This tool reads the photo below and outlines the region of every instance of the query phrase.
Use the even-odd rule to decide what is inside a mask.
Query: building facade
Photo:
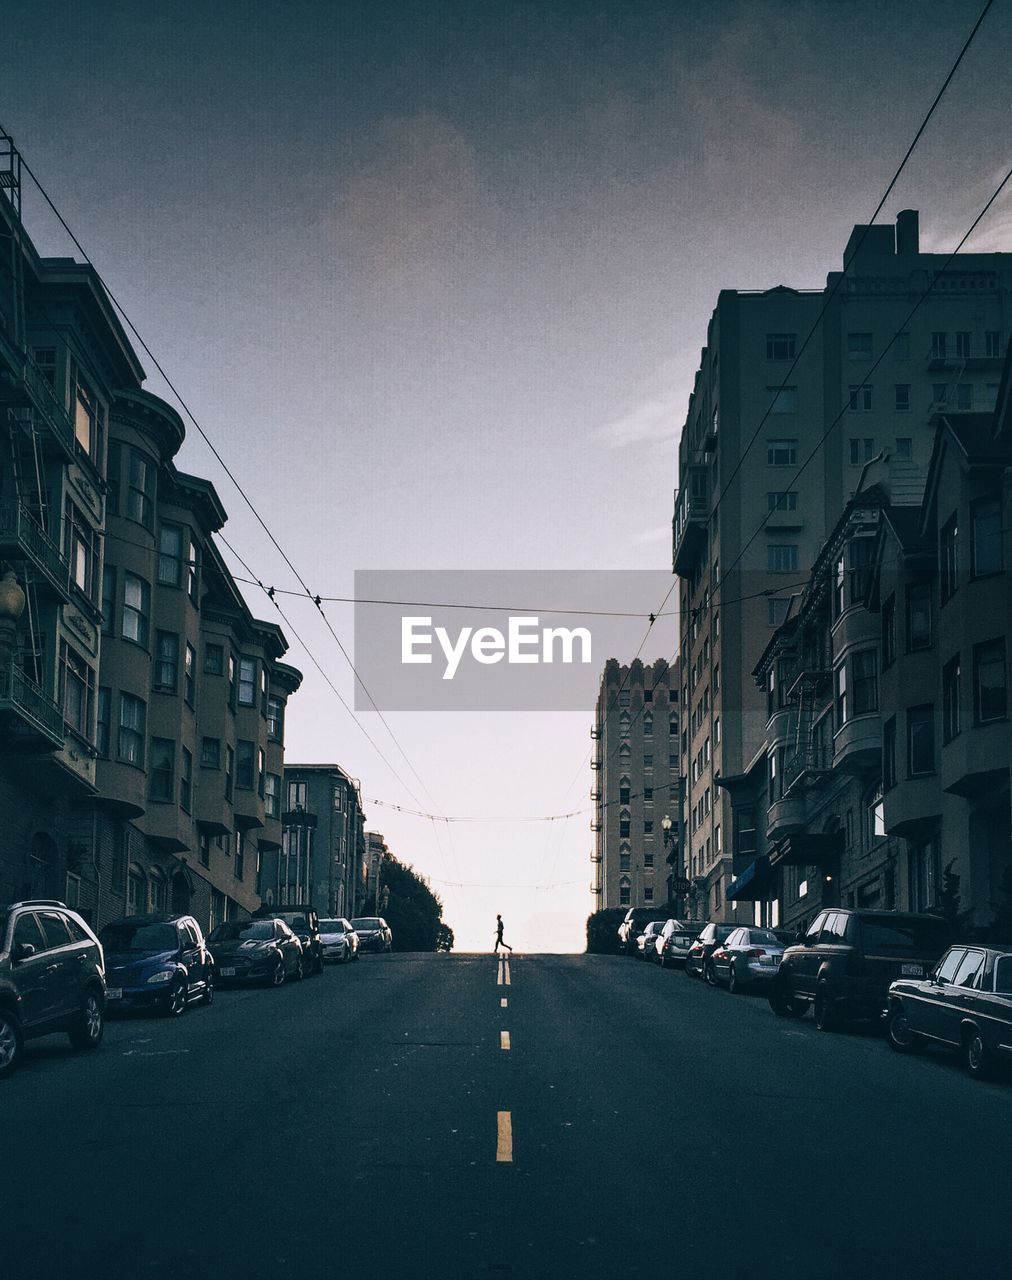
[[[632,905],[664,905],[671,897],[671,882],[680,875],[679,742],[678,664],[660,659],[648,666],[637,660],[627,667],[612,659],[605,663],[591,736],[596,746],[591,760],[594,846],[592,853],[594,909]]]
[[[830,274],[825,289],[806,292],[781,287],[758,293],[723,291],[713,312],[679,444],[679,477],[673,526],[674,571],[680,578],[683,739],[679,753],[686,792],[688,874],[704,888],[708,917],[744,919],[748,909],[725,897],[732,878],[748,864],[724,839],[731,822],[731,790],[718,782],[748,776],[764,747],[767,721],[764,691],[757,689],[750,673],[776,628],[784,621],[790,596],[801,589],[869,461],[883,450],[923,470],[932,451],[931,413],[938,410],[988,411],[997,401],[1012,284],[1012,255],[963,254],[943,271],[945,256],[920,253],[917,213],[907,210],[892,227],[856,227],[844,252],[844,272]]]
[[[366,846],[366,863],[367,873],[363,899],[358,908],[363,914],[378,914],[380,910],[382,865],[390,855],[384,836],[378,832],[368,830],[365,834]]]

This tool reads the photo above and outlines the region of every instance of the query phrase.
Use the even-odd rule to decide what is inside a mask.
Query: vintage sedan
[[[886,1039],[897,1052],[910,1052],[926,1042],[935,1042],[958,1051],[969,1074],[984,1079],[999,1062],[1012,1060],[1012,947],[961,945],[950,947],[928,979],[899,978],[889,986],[886,1014]]]

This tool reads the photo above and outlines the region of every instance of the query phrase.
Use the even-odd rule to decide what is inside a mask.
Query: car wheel
[[[186,1010],[188,1001],[188,993],[186,983],[181,979],[176,979],[170,991],[166,1012],[169,1017],[180,1017]]]
[[[101,1043],[104,1031],[104,1007],[102,997],[94,990],[90,990],[85,993],[78,1013],[68,1031],[69,1039],[74,1047],[82,1049],[94,1049]]]
[[[886,1038],[890,1048],[900,1053],[908,1053],[913,1051],[918,1047],[916,1036],[910,1029],[906,1012],[901,1003],[897,1002],[891,1006],[887,1017],[886,1028]]]
[[[304,980],[308,975],[310,971],[310,967],[307,959],[304,954],[300,959],[298,968],[296,972],[295,976],[298,981]]]
[[[770,1009],[779,1017],[788,1017],[801,1018],[807,1011],[807,1003],[790,996],[786,983],[781,979],[772,981],[767,997]]]
[[[284,984],[286,977],[286,968],[283,956],[280,956],[269,978],[269,984],[273,987],[278,987]]]
[[[968,1073],[976,1079],[987,1079],[991,1073],[992,1064],[990,1055],[987,1049],[980,1031],[972,1026],[964,1035],[963,1046],[963,1057],[964,1065]]]
[[[707,984],[716,987],[718,983],[714,962],[710,959],[704,964],[704,977]]]
[[[814,1016],[817,1029],[821,1031],[832,1031],[837,1024],[836,1010],[830,997],[828,984],[823,980],[817,985],[814,1003]]]
[[[9,1075],[16,1067],[22,1051],[23,1041],[20,1025],[13,1015],[5,1011],[0,1010],[0,1078]]]
[[[733,962],[729,968],[728,985],[730,994],[739,994],[741,990],[741,986],[736,976],[736,971]]]

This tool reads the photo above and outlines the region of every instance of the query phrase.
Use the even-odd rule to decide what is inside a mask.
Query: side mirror
[[[20,943],[14,948],[12,958],[18,962],[27,960],[37,953],[36,948],[31,943]]]

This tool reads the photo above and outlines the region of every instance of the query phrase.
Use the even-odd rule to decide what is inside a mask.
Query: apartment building
[[[0,230],[8,250],[0,280],[0,583],[0,803],[11,824],[0,858],[0,899],[40,895],[64,898],[98,924],[123,913],[169,909],[194,912],[209,928],[233,911],[257,906],[257,864],[263,850],[279,843],[284,707],[302,676],[280,661],[288,645],[277,626],[254,619],[213,542],[226,517],[211,483],[178,471],[172,461],[184,439],[183,423],[172,408],[142,389],[143,372],[93,269],[69,259],[40,259],[20,222],[18,154],[7,140],[0,147]]]
[[[813,572],[753,670],[767,707],[765,744],[745,774],[722,780],[732,805],[739,873],[727,896],[763,923],[800,924],[824,906],[839,905],[942,912],[967,929],[986,929],[1012,889],[1012,820],[1007,632],[1012,607],[1012,422],[1009,361],[996,414],[936,414],[930,464],[918,474],[908,461],[884,454],[865,469],[861,486],[818,555]]]
[[[281,905],[293,902],[312,902],[321,913],[348,917],[356,915],[365,896],[368,871],[363,809],[359,783],[337,764],[286,764],[284,774],[284,809],[281,816],[282,832],[280,846],[264,857],[261,875],[261,890],[264,902]]]
[[[382,867],[385,860],[391,855],[383,834],[373,831],[365,832],[367,874],[363,898],[358,909],[363,913],[377,914],[380,908]]]
[[[674,898],[671,883],[680,876],[679,743],[678,663],[660,659],[648,666],[637,660],[626,667],[611,658],[604,667],[591,735],[596,745],[591,762],[594,846],[592,853],[594,909],[631,905],[662,905]]]
[[[996,404],[1008,326],[1012,254],[966,254],[944,270],[945,256],[920,252],[917,212],[905,211],[892,226],[855,227],[843,255],[843,273],[830,273],[825,289],[802,291],[779,287],[762,292],[722,291],[711,319],[679,444],[680,487],[675,497],[672,562],[680,581],[682,740],[679,764],[686,792],[686,852],[688,873],[701,888],[707,917],[751,919],[747,904],[725,897],[732,878],[749,864],[748,839],[741,853],[724,838],[731,827],[731,791],[719,781],[749,775],[764,750],[767,719],[765,695],[752,680],[752,669],[785,616],[791,595],[801,590],[869,461],[883,451],[921,471],[929,464],[934,437],[930,417],[937,411],[987,412]]]

